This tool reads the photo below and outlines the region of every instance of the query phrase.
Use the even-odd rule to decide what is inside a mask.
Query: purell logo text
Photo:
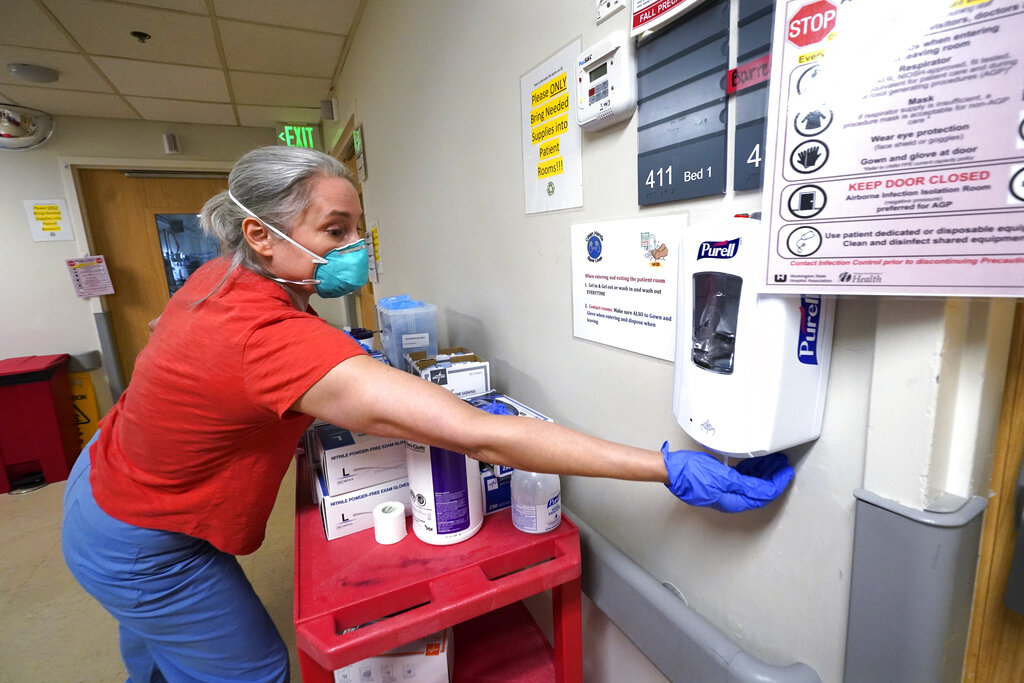
[[[821,322],[821,298],[814,296],[801,296],[801,303],[800,308],[801,318],[798,349],[798,358],[801,363],[811,365],[818,365],[818,335]]]
[[[736,238],[728,241],[707,241],[700,244],[696,261],[706,258],[723,259],[733,258],[737,253],[740,241],[740,238]]]

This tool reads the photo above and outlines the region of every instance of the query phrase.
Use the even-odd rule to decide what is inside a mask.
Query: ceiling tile
[[[185,11],[204,15],[208,15],[206,0],[123,0],[132,4]]]
[[[20,47],[0,46],[0,64],[25,63],[43,66],[54,69],[58,72],[58,81],[48,84],[34,84],[35,87],[101,92],[112,92],[111,88],[85,57],[78,54]],[[4,66],[0,72],[0,83],[25,84],[25,82],[17,78]]]
[[[240,104],[273,105],[291,107],[319,108],[321,100],[327,97],[331,84],[330,79],[322,79],[293,76],[281,76],[231,71],[230,76],[235,99]]]
[[[3,92],[17,104],[37,109],[55,115],[80,116],[110,118],[135,119],[139,118],[123,100],[115,95],[98,93],[89,93],[22,86],[3,85]]]
[[[33,0],[0,0],[0,98],[59,114],[239,125],[273,125],[280,121],[315,123],[320,119],[319,101],[329,96],[334,71],[351,35],[353,23],[364,0]],[[27,84],[3,69],[6,63],[33,63],[56,69],[60,79],[54,84]],[[137,29],[153,36],[142,44],[128,34]]]
[[[129,95],[216,102],[229,102],[229,97],[223,74],[220,70],[189,66],[161,64],[106,57],[95,57],[94,61],[120,92]]]
[[[232,108],[230,104],[199,102],[138,97],[131,96],[126,98],[135,109],[147,120],[229,125],[235,125],[236,121]]]
[[[73,44],[53,21],[51,17],[32,0],[3,0],[3,20],[0,24],[0,42],[10,45],[23,45],[46,49],[65,50],[77,50]]]
[[[231,21],[220,21],[220,30],[228,68],[233,70],[254,71],[326,78],[332,78],[345,38],[340,36]]]
[[[359,0],[291,0],[287,2],[254,2],[250,0],[214,0],[215,13],[220,17],[239,19],[271,25],[305,29],[347,35],[359,5]]]
[[[308,123],[315,124],[320,122],[320,108],[298,108],[240,105],[238,109],[240,125],[262,127],[274,127],[280,123]]]
[[[113,56],[190,65],[220,67],[220,60],[213,34],[211,20],[207,17],[156,9],[88,0],[46,0],[50,9],[84,50],[91,54]],[[150,34],[152,38],[143,43],[130,36],[130,31],[138,30]]]

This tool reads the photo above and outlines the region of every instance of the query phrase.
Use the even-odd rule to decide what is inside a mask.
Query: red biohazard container
[[[424,543],[411,533],[393,545],[377,544],[372,528],[327,542],[319,509],[310,496],[308,463],[299,455],[297,476],[294,593],[294,622],[303,683],[333,683],[336,670],[451,626],[455,628],[453,681],[576,683],[582,680],[581,569],[578,528],[566,518],[556,530],[545,534],[527,534],[514,529],[509,509],[489,514],[477,535],[452,546],[435,546]],[[552,590],[554,645],[552,650],[520,602],[523,598],[548,590]]]
[[[68,354],[53,355],[20,357],[0,360],[0,493],[7,492],[20,481],[39,475],[47,482],[66,480],[80,449],[67,367]]]

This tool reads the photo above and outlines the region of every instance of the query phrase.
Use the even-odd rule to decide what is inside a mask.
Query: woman
[[[371,359],[351,337],[320,321],[307,305],[312,292],[331,298],[354,291],[366,282],[366,250],[356,231],[362,211],[351,175],[336,159],[304,148],[268,147],[248,152],[231,171],[228,190],[212,198],[201,211],[204,229],[220,238],[223,256],[199,268],[171,299],[136,365],[130,386],[107,416],[73,468],[65,493],[64,555],[75,577],[119,622],[122,654],[131,680],[285,681],[289,671],[286,647],[233,556],[252,552],[260,546],[276,495],[302,433],[316,417],[360,432],[406,438],[465,453],[484,461],[537,471],[667,483],[678,497],[729,511],[761,506],[780,494],[793,474],[782,455],[760,460],[748,477],[699,452],[645,450],[608,442],[551,423],[492,415],[472,407],[440,387]]]

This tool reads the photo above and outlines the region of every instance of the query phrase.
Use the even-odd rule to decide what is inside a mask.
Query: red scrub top
[[[91,481],[96,501],[111,516],[137,526],[179,532],[207,540],[217,548],[236,555],[256,551],[265,536],[266,523],[302,432],[311,424],[313,418],[288,409],[305,392],[341,361],[366,352],[352,337],[320,320],[314,313],[298,311],[281,286],[242,267],[236,268],[213,295],[197,305],[192,304],[212,291],[228,269],[228,261],[220,257],[200,267],[169,302],[152,337],[138,357],[129,387],[99,425],[102,434],[91,450]]]

